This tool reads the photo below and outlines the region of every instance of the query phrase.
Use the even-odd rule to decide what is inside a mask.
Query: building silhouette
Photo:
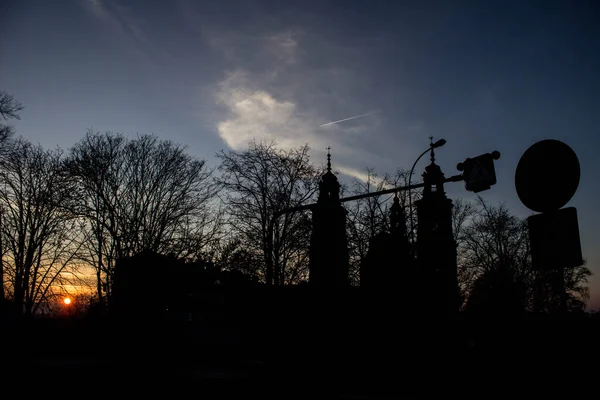
[[[311,237],[309,282],[312,287],[321,289],[340,288],[345,288],[349,286],[349,261],[346,232],[346,218],[347,212],[340,202],[340,185],[337,178],[331,171],[331,156],[328,151],[327,170],[319,183],[319,193],[317,202],[312,211],[313,228]]]
[[[458,312],[459,302],[459,296],[457,272],[457,249],[452,230],[452,213],[453,203],[446,195],[444,191],[444,175],[435,161],[434,151],[432,147],[431,152],[431,163],[427,166],[423,175],[424,186],[422,198],[415,202],[417,213],[417,237],[416,252],[417,266],[422,282],[427,286],[428,300],[431,304],[433,312],[448,312],[452,314]]]

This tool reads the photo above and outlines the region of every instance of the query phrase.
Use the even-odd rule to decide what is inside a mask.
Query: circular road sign
[[[524,205],[533,211],[542,212],[549,212],[557,210],[564,206],[572,197],[578,188],[580,177],[580,166],[578,158],[574,151],[566,144],[557,140],[550,139],[537,142],[526,150],[518,163],[515,175],[515,185],[518,196]]]

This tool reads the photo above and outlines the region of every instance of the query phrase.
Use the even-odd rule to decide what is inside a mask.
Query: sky
[[[600,3],[593,1],[374,1],[108,0],[5,0],[0,7],[0,89],[11,94],[26,107],[14,125],[19,135],[48,147],[69,148],[89,130],[119,132],[128,135],[153,134],[188,146],[188,152],[216,166],[215,154],[221,150],[243,150],[250,140],[276,140],[282,149],[309,144],[313,162],[323,164],[327,147],[331,147],[333,166],[343,181],[364,177],[365,168],[374,168],[379,174],[410,169],[419,154],[429,146],[429,136],[448,141],[435,155],[446,176],[457,174],[456,164],[466,158],[497,150],[502,154],[496,164],[497,184],[480,195],[492,204],[505,203],[517,216],[525,218],[535,213],[521,204],[514,186],[515,169],[525,149],[543,139],[557,139],[569,145],[579,157],[581,172],[580,186],[568,205],[577,208],[583,255],[592,271],[589,309],[600,309],[600,250],[597,239],[600,214],[596,206],[599,195],[600,105]],[[445,186],[451,198],[476,199],[460,182]],[[417,180],[428,161],[425,157],[417,165]]]

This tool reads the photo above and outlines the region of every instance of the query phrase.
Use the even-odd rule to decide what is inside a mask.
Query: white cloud
[[[369,104],[365,97],[360,95],[365,90],[365,85],[349,63],[340,63],[338,56],[348,53],[346,48],[337,48],[333,43],[319,40],[317,36],[293,28],[278,32],[257,32],[252,35],[243,35],[239,32],[223,32],[206,28],[203,37],[233,68],[216,87],[215,98],[224,111],[214,119],[214,125],[221,139],[232,149],[241,150],[252,140],[276,141],[281,148],[298,147],[307,144],[311,147],[311,158],[316,164],[324,163],[327,147],[332,147],[333,168],[348,177],[366,180],[366,174],[360,171],[382,161],[383,157],[365,150],[382,128],[384,117],[381,112],[372,112],[378,104]],[[323,125],[329,122],[343,120],[336,124]],[[347,118],[358,115],[362,118]]]
[[[229,118],[218,123],[218,131],[221,138],[233,149],[239,150],[245,147],[251,139],[264,140],[276,140],[283,146],[285,142],[289,148],[298,144],[296,140],[301,138],[290,131],[290,126],[296,127],[295,114],[296,107],[294,103],[276,99],[269,93],[263,90],[254,90],[241,86],[230,87],[229,84],[225,84],[223,89],[218,95],[220,102],[226,106],[231,114]]]
[[[367,182],[368,180],[368,175],[367,171],[364,171],[344,166],[345,165],[338,165],[333,169],[349,177],[355,178],[363,182]]]
[[[216,124],[219,135],[229,147],[235,150],[241,150],[247,147],[248,143],[253,140],[276,141],[280,147],[288,149],[298,147],[308,143],[313,151],[313,156],[324,159],[325,149],[329,146],[334,147],[336,158],[335,169],[346,176],[366,180],[366,174],[358,170],[344,165],[344,159],[352,156],[357,151],[342,141],[340,136],[344,131],[328,125],[327,129],[319,128],[318,118],[308,113],[301,113],[294,101],[276,97],[265,89],[260,89],[251,86],[248,74],[242,71],[238,71],[229,75],[220,85],[216,95],[218,102],[226,107],[228,116]]]

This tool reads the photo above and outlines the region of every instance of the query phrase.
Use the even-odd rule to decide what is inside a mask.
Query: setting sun
[[[71,299],[67,297],[66,299],[65,297],[63,301],[65,305],[70,305],[71,303]]]

